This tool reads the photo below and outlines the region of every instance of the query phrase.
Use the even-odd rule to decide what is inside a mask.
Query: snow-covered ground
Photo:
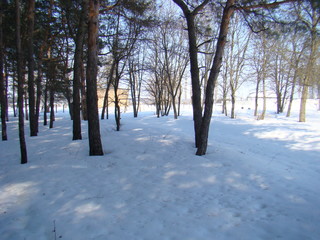
[[[265,121],[257,121],[252,116],[252,109],[245,106],[237,110],[237,120],[220,115],[217,109],[212,120],[210,142],[207,155],[200,157],[194,155],[195,151],[193,144],[193,123],[190,111],[185,111],[177,121],[170,116],[157,119],[152,111],[142,112],[136,120],[131,113],[123,114],[121,131],[116,133],[113,118],[101,122],[101,132],[105,156],[89,157],[86,121],[83,124],[83,141],[72,141],[72,123],[66,113],[58,112],[53,130],[41,125],[39,137],[29,137],[26,122],[26,136],[29,164],[19,165],[20,160],[17,119],[12,118],[8,125],[8,141],[0,143],[0,239],[5,240],[77,239],[82,240],[96,239],[103,240],[126,240],[199,239],[203,240],[250,239],[282,239],[295,240],[320,239],[320,113],[311,103],[307,123],[298,123],[296,112],[289,118],[269,112]]]

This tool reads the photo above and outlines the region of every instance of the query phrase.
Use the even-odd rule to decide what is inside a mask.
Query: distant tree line
[[[109,116],[108,94],[110,90],[114,91],[114,113],[117,131],[121,129],[121,114],[119,88],[126,88],[130,93],[134,117],[138,116],[142,92],[147,92],[154,106],[157,117],[166,116],[173,110],[174,118],[179,118],[183,92],[183,82],[191,78],[191,85],[196,154],[203,155],[207,152],[208,137],[214,101],[219,93],[222,103],[222,112],[235,119],[235,108],[238,89],[248,80],[256,85],[254,115],[261,119],[265,117],[267,90],[272,89],[276,96],[278,114],[286,110],[289,117],[295,92],[300,91],[301,101],[299,121],[306,122],[306,103],[310,89],[315,89],[320,97],[319,62],[319,34],[320,9],[319,2],[314,0],[305,1],[291,0],[267,1],[225,0],[174,0],[170,1],[126,0],[101,1],[97,0],[50,0],[46,1],[26,0],[0,0],[0,87],[2,140],[8,140],[6,123],[9,119],[8,110],[11,105],[15,116],[19,116],[19,131],[21,155],[21,163],[27,163],[27,152],[24,133],[24,120],[28,120],[31,136],[38,136],[40,118],[44,125],[48,124],[47,114],[50,128],[54,127],[55,115],[54,106],[57,99],[65,99],[69,106],[69,111],[73,124],[73,140],[82,140],[81,120],[88,120],[89,155],[104,155],[101,142],[99,120]],[[105,89],[104,104],[99,118],[97,87]],[[262,95],[264,100],[262,113],[258,109],[259,99]],[[231,110],[227,109],[227,99],[231,99]],[[39,117],[43,111],[43,118]]]

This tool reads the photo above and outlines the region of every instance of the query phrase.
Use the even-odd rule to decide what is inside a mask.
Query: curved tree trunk
[[[202,119],[201,125],[200,140],[196,154],[201,156],[206,154],[209,132],[209,130],[211,119],[213,107],[213,103],[214,99],[213,100],[214,91],[216,83],[219,73],[222,61],[225,45],[227,40],[227,36],[230,20],[232,15],[234,11],[233,7],[235,0],[228,0],[225,7],[224,7],[221,25],[220,26],[220,30],[215,55],[208,80],[205,99],[204,115]]]

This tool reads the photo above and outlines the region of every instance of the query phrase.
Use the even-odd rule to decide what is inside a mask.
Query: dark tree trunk
[[[117,61],[115,67],[116,72],[114,82],[113,80],[114,94],[114,100],[115,112],[116,130],[119,131],[120,131],[120,127],[121,123],[120,124],[121,119],[121,115],[119,102],[119,98],[118,93],[119,95],[118,88],[120,79],[119,70],[119,61]]]
[[[17,64],[18,86],[18,98],[19,120],[19,136],[20,146],[21,160],[21,164],[24,164],[28,162],[27,155],[27,151],[25,138],[24,125],[24,116],[23,107],[24,103],[23,94],[24,90],[23,89],[24,81],[23,83],[22,68],[22,60],[21,41],[21,37],[20,30],[21,26],[20,17],[20,2],[19,0],[15,0],[16,8],[16,36],[17,58]]]
[[[34,50],[33,43],[34,21],[35,0],[28,0],[28,13],[27,17],[28,27],[28,90],[29,114],[30,136],[37,136],[36,122],[35,105],[35,99],[34,78]]]
[[[111,67],[111,69],[109,75],[106,91],[104,97],[103,106],[102,108],[101,119],[104,119],[105,115],[105,112],[107,112],[107,118],[108,120],[108,106],[109,90],[111,85],[113,81],[113,78],[115,66],[115,61],[113,61]],[[107,111],[106,110],[107,108]]]
[[[227,40],[227,36],[230,20],[231,17],[234,11],[233,7],[235,0],[228,0],[225,7],[223,11],[222,22],[221,22],[219,35],[217,43],[216,52],[214,58],[213,63],[208,80],[206,91],[204,113],[201,124],[200,141],[196,154],[200,156],[206,154],[209,133],[209,129],[212,115],[213,104],[214,98],[213,100],[214,91],[216,83],[219,73],[222,61],[225,45]]]
[[[200,145],[201,138],[200,133],[202,118],[201,96],[200,79],[199,75],[198,56],[198,51],[196,35],[195,17],[202,8],[209,3],[209,0],[205,0],[197,7],[192,11],[190,11],[187,5],[181,0],[173,0],[182,10],[186,18],[188,30],[189,48],[190,63],[190,67],[192,86],[192,96],[193,114],[195,137],[195,144],[198,149]]]
[[[25,94],[24,102],[25,106],[25,118],[27,122],[29,119],[29,118],[28,115],[29,117],[28,112],[28,102],[27,98],[26,94],[27,96],[26,92],[24,92]],[[22,81],[25,82],[25,80]]]
[[[83,64],[82,55],[84,42],[85,26],[85,18],[87,10],[87,0],[82,0],[82,9],[75,41],[75,48],[73,74],[73,140],[78,140],[82,139],[81,130],[81,122],[80,101],[80,94],[81,80],[82,70],[81,68]]]
[[[107,87],[105,91],[104,99],[103,104],[101,115],[101,119],[102,121],[105,117],[106,114],[106,119],[110,118],[109,117],[108,111],[109,101],[109,91],[111,84],[111,80],[110,80],[107,85]]]
[[[137,82],[136,76],[135,69],[133,62],[130,61],[129,64],[129,82],[130,86],[131,98],[133,110],[134,119],[135,118],[138,116],[138,112],[137,108],[138,106],[136,93],[137,89],[138,86],[136,86]]]
[[[36,97],[37,95],[36,102],[35,118],[36,126],[36,130],[38,133],[39,129],[39,121],[40,107],[42,92],[42,76],[43,78],[42,66],[43,48],[45,47],[41,46],[40,48],[39,55],[38,64],[38,68],[37,85],[37,92]]]
[[[90,150],[89,152],[90,156],[95,155],[103,155],[103,151],[100,134],[100,130],[98,110],[97,84],[97,78],[98,50],[97,46],[98,30],[99,3],[99,0],[89,0],[89,8],[88,31],[88,50],[87,73],[86,79],[87,87],[87,96],[88,124],[89,146]]]
[[[4,58],[3,43],[3,24],[2,20],[3,14],[3,6],[4,8],[2,1],[0,3],[0,98],[1,116],[2,136],[3,141],[7,140],[7,131],[6,118],[7,114],[6,109],[7,109],[6,98],[5,77],[4,79],[3,70],[4,63],[3,58]]]
[[[255,98],[255,103],[254,116],[256,117],[258,114],[258,105],[259,95],[260,81],[261,81],[259,75],[256,83]]]
[[[236,100],[235,93],[232,89],[231,92],[232,90],[231,97],[231,116],[229,116],[233,119],[234,119],[236,118],[235,113],[235,106]]]
[[[46,78],[46,82],[44,92],[44,107],[43,120],[44,118],[43,125],[46,126],[47,124],[47,114],[48,98],[48,81]]]
[[[182,93],[181,86],[180,84],[180,89],[178,97],[178,116],[180,116],[181,112],[181,103]]]
[[[15,79],[15,75],[13,78],[12,94],[12,103],[14,115],[14,117],[17,117],[17,108],[16,104],[17,105],[15,101],[16,97],[15,98],[16,93],[15,88],[16,90],[16,86],[15,84],[16,80]]]
[[[82,119],[86,121],[88,120],[87,108],[86,91],[86,82],[85,73],[85,69],[83,61],[83,54],[82,56],[81,73],[81,105]]]
[[[49,124],[49,128],[53,128],[53,123],[55,119],[54,106],[54,101],[55,83],[55,71],[56,67],[54,62],[52,60],[49,64],[49,103],[50,111]]]
[[[50,119],[49,128],[53,128],[53,123],[55,119],[54,104],[54,90],[51,86],[50,92],[49,90],[50,94],[49,93],[50,97]]]
[[[9,121],[9,106],[8,97],[9,81],[8,82],[9,75],[8,64],[6,63],[4,64],[5,80],[5,94],[4,98],[6,109],[6,121]],[[5,58],[5,55],[2,56]]]
[[[195,15],[189,12],[190,13],[184,13],[187,21],[188,31],[189,44],[190,66],[192,86],[192,94],[193,116],[194,123],[195,139],[195,146],[198,147],[200,146],[200,133],[202,117],[201,96],[200,80],[199,75],[198,57],[197,55],[198,51],[196,38],[195,25],[194,21]]]

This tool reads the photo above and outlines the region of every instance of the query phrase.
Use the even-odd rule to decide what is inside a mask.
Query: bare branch
[[[193,10],[192,14],[195,15],[205,7],[209,2],[209,0],[205,0]]]
[[[272,8],[278,6],[282,4],[293,2],[298,2],[301,0],[284,0],[284,1],[269,3],[262,3],[254,5],[248,6],[234,6],[234,9],[237,10],[241,10],[248,11],[260,8],[264,8],[264,9],[268,8]]]
[[[182,0],[172,0],[181,8],[185,15],[189,13],[190,13],[190,11],[188,7],[184,1]]]
[[[114,4],[110,6],[105,6],[103,9],[99,10],[100,15],[102,13],[104,13],[110,11],[114,8],[120,4],[121,0],[116,0],[118,1]]]

